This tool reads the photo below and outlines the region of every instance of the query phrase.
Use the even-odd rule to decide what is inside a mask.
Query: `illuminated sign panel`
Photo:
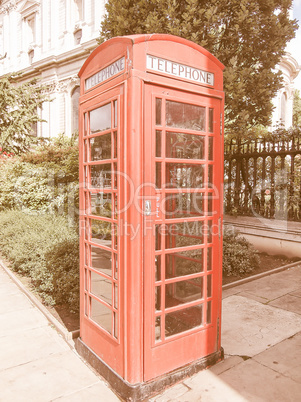
[[[125,66],[125,57],[123,57],[106,67],[90,77],[85,80],[85,90],[88,90],[95,86],[112,77],[124,70]]]
[[[194,67],[189,66],[172,61],[147,54],[146,57],[146,61],[147,69],[160,73],[164,73],[172,76],[177,77],[195,82],[212,86],[214,85],[214,74],[207,71],[201,70]]]

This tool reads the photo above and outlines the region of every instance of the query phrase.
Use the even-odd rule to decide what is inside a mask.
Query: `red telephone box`
[[[88,58],[79,73],[81,81],[80,112],[80,148],[81,306],[80,337],[77,343],[78,350],[89,359],[123,396],[130,396],[136,400],[201,368],[206,367],[222,358],[220,341],[222,269],[222,249],[223,109],[222,64],[206,50],[191,42],[175,36],[155,34],[113,38],[99,46]]]

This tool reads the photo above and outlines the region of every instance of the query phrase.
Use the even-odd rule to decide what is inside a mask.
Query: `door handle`
[[[145,200],[145,207],[144,211],[146,216],[150,216],[151,214],[151,201],[149,200]]]

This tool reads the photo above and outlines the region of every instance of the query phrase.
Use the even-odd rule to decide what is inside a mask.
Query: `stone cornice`
[[[2,1],[1,4],[0,9],[0,13],[7,14],[12,10],[16,9],[17,7],[16,1],[14,0],[7,2],[4,5]]]
[[[30,66],[26,68],[19,71],[21,73],[22,81],[34,77],[41,75],[43,71],[52,68],[56,68],[64,65],[70,63],[70,61],[75,61],[83,59],[83,63],[88,56],[98,45],[96,39],[93,39],[73,49],[64,53],[57,55],[52,55],[42,59],[35,62]]]

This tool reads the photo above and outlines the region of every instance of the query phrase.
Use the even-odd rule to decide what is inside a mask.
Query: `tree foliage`
[[[18,155],[28,149],[35,140],[33,133],[33,127],[38,121],[42,121],[38,115],[38,109],[42,107],[42,104],[47,98],[44,87],[38,85],[36,78],[22,84],[18,84],[19,74],[5,75],[0,80],[0,146],[4,152],[11,152]]]
[[[282,57],[287,42],[294,37],[297,26],[296,21],[289,18],[289,10],[292,5],[292,0],[212,0],[208,2],[204,0],[108,0],[106,4],[107,13],[101,25],[100,42],[115,36],[145,33],[166,33],[180,36],[197,43],[211,52],[225,65],[224,78],[224,87],[226,99],[225,106],[225,121],[227,131],[238,134],[257,125],[269,125],[273,107],[271,101],[281,85],[281,75],[273,70]]]
[[[294,94],[293,109],[293,126],[297,127],[301,127],[301,102],[300,91],[298,90],[296,90]]]

